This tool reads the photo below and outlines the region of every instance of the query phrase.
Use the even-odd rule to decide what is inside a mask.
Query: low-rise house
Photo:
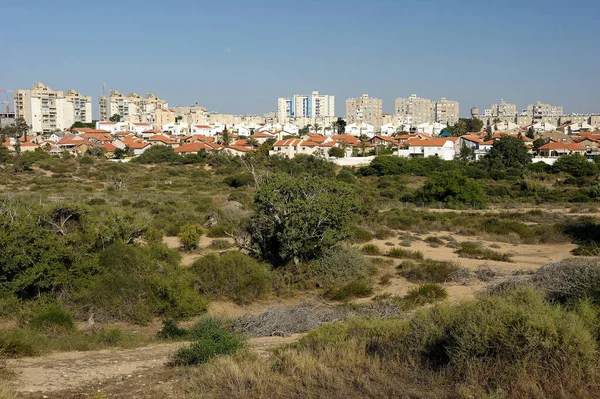
[[[163,133],[167,133],[174,136],[186,136],[190,131],[189,125],[187,123],[183,122],[178,122],[180,123],[170,123],[163,125],[162,129]]]
[[[551,142],[539,148],[539,152],[541,157],[555,158],[563,155],[576,154],[585,155],[586,151],[586,147],[578,143]]]
[[[180,145],[179,141],[175,139],[165,135],[159,134],[150,137],[146,140],[152,145],[164,145],[169,146],[172,148],[176,148]]]
[[[138,123],[130,122],[129,124],[129,128],[128,130],[136,135],[140,136],[143,132],[149,130],[153,129],[153,125],[152,125],[148,123]]]
[[[405,150],[399,150],[398,155],[411,158],[419,158],[424,157],[437,156],[445,160],[453,160],[456,154],[455,145],[456,138],[432,138],[427,140],[415,139],[411,139],[405,142],[406,148]]]
[[[129,148],[133,151],[133,155],[135,156],[139,156],[140,155],[147,149],[151,146],[150,143],[149,143],[142,139],[135,137],[129,137],[122,140],[122,142]]]
[[[366,123],[354,123],[352,124],[346,125],[345,134],[350,135],[356,136],[365,135],[372,138],[375,134],[375,130],[374,126]]]
[[[207,125],[192,125],[190,129],[190,133],[191,135],[195,135],[212,136],[213,134],[211,126]]]
[[[186,144],[180,146],[174,150],[176,153],[183,154],[187,154],[191,153],[194,154],[199,152],[203,150],[206,151],[210,151],[218,149],[208,144],[200,141],[197,141]]]
[[[264,144],[267,140],[276,138],[275,137],[275,135],[265,132],[258,132],[260,133],[256,133],[250,136],[250,138],[256,139],[256,141],[260,144]]]
[[[111,134],[113,134],[120,131],[129,130],[129,124],[126,122],[117,122],[103,121],[99,121],[97,122],[96,123],[96,130],[102,130],[107,131]]]

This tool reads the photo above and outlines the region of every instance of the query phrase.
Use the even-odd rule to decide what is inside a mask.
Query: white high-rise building
[[[458,101],[452,101],[448,100],[443,96],[440,101],[435,103],[435,122],[438,123],[447,125],[447,126],[456,124],[458,122],[460,115],[460,106]]]
[[[154,124],[154,117],[156,109],[168,109],[168,103],[152,94],[145,95],[147,97],[142,97],[136,93],[130,93],[126,96],[115,90],[109,92],[109,96],[101,97],[99,101],[100,111],[100,121],[108,121],[114,115],[119,115],[122,122],[145,123]]]
[[[76,122],[92,123],[92,98],[81,94],[73,90],[68,90],[66,95],[61,91],[53,90],[39,82],[35,82],[30,90],[16,90],[14,93],[14,103],[16,118],[23,117],[27,124],[31,126],[32,132],[38,134],[64,130],[69,128]]]
[[[317,91],[313,91],[310,95],[295,95],[290,98],[278,98],[278,110],[277,114],[279,123],[284,123],[292,119],[304,118],[313,119],[329,118],[335,116],[335,97],[330,95],[325,95],[321,94]]]

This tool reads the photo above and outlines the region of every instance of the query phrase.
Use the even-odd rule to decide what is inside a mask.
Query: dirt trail
[[[141,379],[164,369],[171,355],[186,343],[179,342],[155,345],[128,350],[104,350],[89,352],[75,352],[57,353],[42,357],[35,357],[7,360],[8,369],[16,373],[12,383],[17,391],[31,398],[42,397],[50,398],[67,397],[65,391],[78,390],[89,391],[109,380],[115,380],[124,381],[127,386],[129,380]],[[249,340],[250,346],[262,356],[267,356],[270,350],[278,345],[296,341],[302,335],[293,335],[289,337],[263,337]]]

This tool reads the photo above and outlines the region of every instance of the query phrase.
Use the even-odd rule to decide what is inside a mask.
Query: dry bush
[[[325,323],[330,323],[345,318],[345,312],[341,308],[328,305],[324,303],[318,303],[306,301],[292,307],[278,307],[270,308],[258,315],[246,315],[237,320],[234,324],[234,329],[252,337],[258,337],[278,335],[279,336],[287,336],[292,334],[305,332],[316,328]]]
[[[566,259],[561,261],[548,263],[538,270],[532,277],[532,282],[535,287],[545,291],[546,295],[549,300],[563,303],[572,303],[578,300],[586,297],[600,305],[600,259],[596,258],[588,258],[586,259]]]

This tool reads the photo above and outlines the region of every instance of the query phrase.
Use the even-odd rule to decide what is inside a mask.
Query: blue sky
[[[600,18],[600,0],[574,0],[567,2],[530,0],[495,2],[478,1],[396,0],[304,0],[300,2],[223,0],[214,2],[185,0],[167,1],[35,1],[21,0],[0,4],[0,36],[1,40],[0,89],[28,89],[34,81],[41,81],[55,89],[73,88],[94,98],[94,112],[97,117],[97,98],[101,95],[103,83],[122,92],[153,93],[169,101],[170,105],[198,103],[214,111],[230,113],[264,113],[276,110],[277,98],[315,90],[336,96],[336,114],[345,114],[345,99],[366,93],[384,99],[384,112],[392,112],[394,98],[407,96],[413,93],[434,99],[444,96],[461,102],[461,114],[467,115],[472,105],[482,109],[504,98],[522,108],[538,100],[563,105],[567,112],[600,112],[600,36],[598,25]]]

